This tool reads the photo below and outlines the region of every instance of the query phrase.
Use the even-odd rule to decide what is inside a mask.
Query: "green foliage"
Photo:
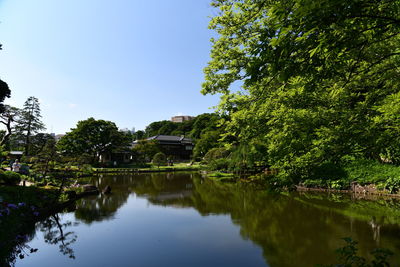
[[[398,46],[400,27],[398,20],[400,8],[397,0],[364,2],[358,0],[344,1],[277,1],[215,0],[212,5],[220,11],[210,22],[210,28],[217,32],[218,37],[212,40],[211,60],[205,70],[205,79],[202,92],[206,94],[222,93],[219,112],[230,115],[223,138],[235,146],[245,144],[255,148],[256,141],[265,144],[268,164],[280,170],[280,178],[293,182],[298,182],[313,174],[313,170],[325,162],[340,163],[345,154],[363,158],[378,159],[382,156],[389,161],[396,162],[400,154],[399,149],[400,132],[398,120],[399,116],[399,105],[400,77],[397,72],[400,61]],[[231,90],[233,84],[239,82],[240,90]]]
[[[386,180],[384,184],[385,184],[385,189],[389,190],[390,193],[397,193],[399,191],[400,187],[400,175],[398,175],[397,178],[391,177]]]
[[[134,140],[139,140],[158,135],[165,135],[184,136],[193,139],[195,143],[193,153],[193,157],[195,160],[199,160],[212,148],[219,147],[224,142],[221,140],[221,135],[224,130],[224,118],[227,116],[221,116],[215,113],[205,113],[197,116],[191,120],[178,123],[166,120],[162,121],[153,122],[146,127],[145,132],[138,131],[134,135]]]
[[[28,156],[30,152],[31,140],[31,136],[39,131],[44,130],[45,126],[41,120],[41,114],[39,100],[35,97],[31,96],[25,101],[24,106],[20,111],[16,127],[15,127],[17,134],[24,137],[25,141],[24,143],[25,147],[25,155]]]
[[[312,188],[348,189],[350,188],[351,181],[362,185],[373,184],[377,185],[377,188],[381,190],[386,189],[391,193],[397,193],[400,188],[400,167],[390,164],[383,164],[374,160],[356,160],[352,159],[342,163],[340,165],[329,163],[325,163],[313,170],[312,175],[303,179],[301,183],[304,186]]]
[[[94,118],[90,118],[83,121],[79,121],[76,128],[73,129],[60,139],[57,145],[58,149],[65,155],[70,156],[79,157],[84,154],[91,156],[91,162],[98,162],[100,154],[107,153],[120,148],[123,149],[128,146],[131,140],[124,133],[119,131],[115,123],[109,121],[99,120],[95,120]]]
[[[132,136],[133,140],[140,140],[144,139],[145,133],[144,131],[140,130],[138,131],[135,132],[135,134],[134,132]]]
[[[93,169],[91,165],[89,164],[84,164],[80,167],[80,171],[85,175],[92,175],[93,173]]]
[[[216,181],[225,182],[232,182],[236,180],[233,174],[231,173],[225,173],[217,171],[207,174],[207,178],[208,177]]]
[[[222,147],[217,147],[219,148],[213,148],[208,151],[204,157],[204,159],[205,163],[209,164],[213,161],[218,159],[222,159],[228,157],[229,153],[230,153],[226,148]]]
[[[56,164],[61,160],[60,156],[57,151],[56,146],[56,142],[53,137],[50,140],[49,138],[39,154],[35,157],[31,158],[33,165],[35,171],[39,173],[44,177],[52,170],[54,169]]]
[[[161,165],[166,165],[167,161],[167,158],[165,154],[161,152],[156,153],[153,157],[152,162],[152,163],[156,165],[157,165],[158,169]]]
[[[10,97],[11,93],[11,92],[7,83],[0,79],[0,112],[3,112],[4,108],[4,105],[2,104],[6,97]],[[1,50],[1,45],[0,48]]]
[[[37,134],[32,136],[30,142],[30,154],[33,155],[37,155],[42,152],[46,145],[49,141],[54,140],[54,138],[51,134],[43,133],[39,133]]]
[[[7,160],[5,160],[1,162],[1,166],[2,168],[6,168],[10,167],[10,162]]]
[[[178,123],[166,120],[162,121],[153,122],[146,127],[144,137],[149,137],[157,135],[175,135],[177,136],[184,135],[194,139],[199,139],[201,135],[207,132],[212,131],[219,130],[220,123],[221,117],[214,113],[205,113],[195,117],[193,120],[185,121]],[[140,140],[142,138],[135,138]],[[140,133],[137,134],[141,135]]]
[[[352,181],[356,181],[361,184],[372,184],[385,183],[389,180],[400,180],[400,167],[395,165],[387,164],[383,164],[377,161],[371,160],[354,160],[343,164],[343,169],[347,174],[348,180]]]
[[[213,170],[228,171],[230,162],[229,159],[225,158],[219,158],[212,160],[208,163],[207,167],[209,170]]]
[[[0,171],[0,182],[3,182],[8,185],[17,185],[20,183],[21,179],[21,175],[15,172],[11,171]]]
[[[12,135],[15,130],[15,122],[19,120],[20,112],[18,108],[7,105],[3,105],[3,110],[0,114],[0,123],[4,125],[6,129],[6,131],[4,131],[4,133],[1,138],[0,144],[2,145],[6,145],[7,144],[9,148],[9,142],[8,144],[11,135]]]
[[[207,131],[201,134],[200,138],[196,140],[195,146],[193,152],[193,157],[196,159],[204,157],[208,151],[209,151],[213,148],[219,147],[221,143],[219,140],[221,133],[221,131],[217,130],[213,131]]]
[[[263,143],[256,140],[252,140],[252,142],[248,143],[240,144],[231,148],[232,152],[229,157],[230,161],[229,168],[233,171],[240,172],[241,170],[252,169],[261,166],[266,166],[268,161],[267,147]]]
[[[133,147],[133,153],[136,154],[136,157],[139,162],[147,162],[151,160],[154,156],[156,154],[160,152],[160,148],[157,143],[157,141],[153,140],[148,141],[146,140],[139,140],[137,144]]]
[[[179,125],[178,124],[171,121],[163,120],[165,121],[161,121],[153,122],[146,127],[145,131],[145,135],[147,138],[153,136],[161,134],[164,135],[171,135],[173,134],[171,133],[177,129]]]
[[[376,249],[371,252],[374,258],[369,264],[366,258],[357,255],[358,250],[357,246],[358,242],[355,241],[350,238],[342,238],[346,243],[345,247],[340,248],[336,251],[339,256],[339,263],[334,265],[328,265],[332,267],[334,266],[357,267],[377,267],[390,266],[389,261],[388,263],[388,258],[394,254],[389,250],[380,248]]]
[[[222,118],[218,114],[214,113],[205,113],[195,117],[193,121],[189,136],[190,137],[196,140],[202,138],[202,135],[212,132],[212,135],[216,136],[215,141],[218,141],[221,131],[223,131]]]

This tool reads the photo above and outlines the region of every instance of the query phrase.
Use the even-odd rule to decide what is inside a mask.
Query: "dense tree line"
[[[165,120],[150,123],[145,129],[144,131],[138,131],[133,134],[133,138],[137,140],[143,139],[157,135],[165,135],[184,136],[193,139],[195,143],[194,154],[194,159],[201,159],[211,148],[222,146],[225,144],[220,140],[224,127],[224,121],[226,118],[222,117],[216,113],[205,113],[197,116],[192,120],[186,121],[179,123]],[[145,150],[148,148],[140,148]]]
[[[204,133],[208,131],[217,130],[221,117],[214,113],[205,113],[195,117],[194,119],[178,123],[166,120],[153,122],[148,125],[145,129],[143,137],[146,138],[157,135],[173,135],[178,136],[183,135],[194,139],[198,139]]]
[[[212,5],[220,12],[210,21],[210,28],[217,32],[218,37],[212,40],[211,60],[205,70],[205,79],[202,92],[206,94],[221,93],[222,97],[220,104],[220,112],[230,117],[224,135],[234,137],[231,145],[261,154],[264,161],[280,170],[280,176],[296,180],[312,175],[314,169],[327,162],[338,164],[349,157],[373,159],[396,163],[400,163],[400,87],[399,63],[400,2],[395,0],[377,1],[352,0],[348,1],[281,0],[277,1],[255,0],[213,0]],[[230,90],[236,81],[242,84],[240,90]]]

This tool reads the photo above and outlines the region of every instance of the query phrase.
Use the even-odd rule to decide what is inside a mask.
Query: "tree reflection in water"
[[[88,197],[78,202],[75,214],[76,218],[88,224],[94,221],[110,220],[120,208],[128,202],[129,195],[134,193],[137,197],[146,198],[152,205],[167,206],[177,208],[185,207],[194,209],[203,216],[216,215],[228,215],[234,224],[238,225],[243,239],[250,240],[262,248],[265,261],[271,266],[312,266],[317,263],[327,264],[336,261],[335,250],[342,246],[341,237],[350,236],[359,242],[360,255],[366,255],[380,243],[393,251],[397,250],[393,247],[400,246],[397,232],[399,228],[400,210],[400,204],[396,201],[392,202],[354,201],[350,196],[334,194],[295,193],[291,194],[273,194],[247,186],[235,184],[224,184],[201,178],[199,174],[167,173],[155,173],[126,176],[97,177],[92,179],[91,183],[95,185],[101,190],[110,184],[113,194]],[[371,219],[371,215],[378,219]]]
[[[76,259],[75,258],[74,250],[69,246],[77,240],[77,236],[74,232],[70,231],[66,231],[67,228],[73,225],[72,222],[68,221],[64,223],[62,223],[58,214],[54,214],[39,224],[39,228],[44,234],[44,238],[45,242],[51,244],[55,245],[59,245],[60,252],[64,255],[68,255],[67,256],[72,259]]]

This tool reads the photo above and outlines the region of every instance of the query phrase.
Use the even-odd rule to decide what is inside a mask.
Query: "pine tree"
[[[31,96],[25,101],[23,109],[21,110],[20,117],[17,123],[17,128],[16,126],[17,131],[25,137],[25,155],[27,156],[29,155],[30,139],[32,135],[42,130],[46,129],[44,124],[41,120],[40,108],[39,101],[36,97]]]

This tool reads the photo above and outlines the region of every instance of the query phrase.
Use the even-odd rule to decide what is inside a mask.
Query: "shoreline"
[[[188,171],[198,171],[202,170],[199,168],[193,167],[190,167],[186,168],[171,168],[165,169],[167,168],[161,169],[146,169],[126,168],[101,168],[93,170],[93,175],[100,174],[113,174],[113,173],[117,174],[121,174],[150,173],[167,172]]]
[[[310,192],[329,193],[333,193],[350,194],[355,196],[355,198],[360,199],[367,199],[370,197],[372,198],[381,197],[397,199],[400,199],[400,194],[392,194],[386,191],[382,191],[378,190],[374,191],[370,190],[351,190],[353,189],[345,190],[336,189],[320,188],[310,188],[298,185],[294,187],[296,187],[296,191],[299,192]],[[358,186],[364,188],[369,186],[362,186]]]

